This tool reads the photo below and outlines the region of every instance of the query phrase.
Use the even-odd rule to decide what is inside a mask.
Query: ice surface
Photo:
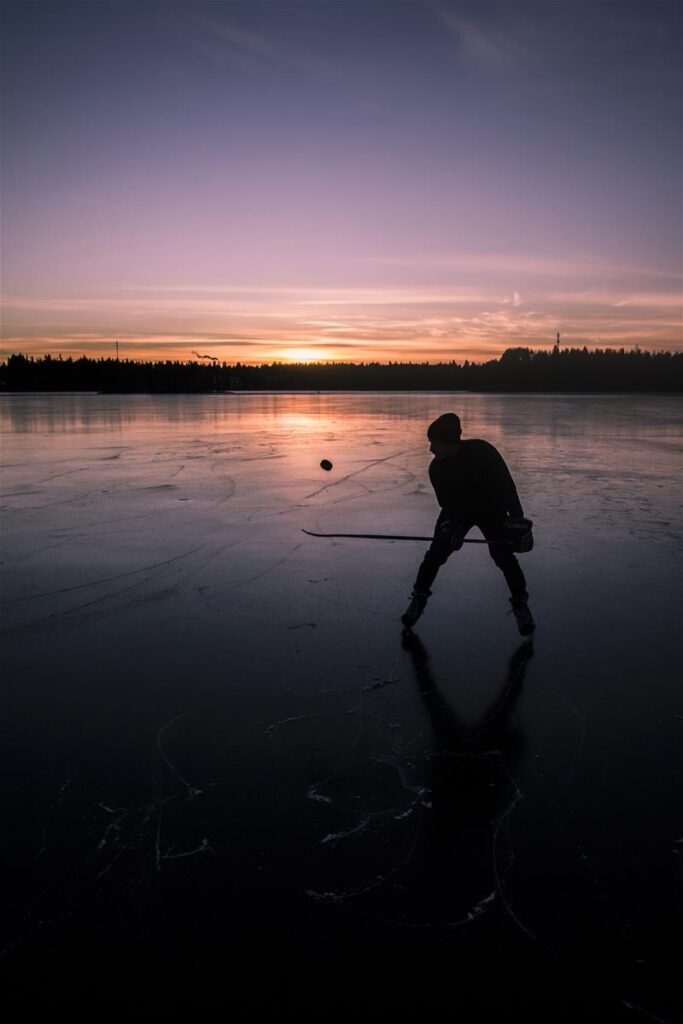
[[[679,629],[681,621],[680,408],[675,398],[638,396],[316,395],[241,394],[201,396],[2,395],[2,433],[4,782],[3,963],[12,982],[58,1002],[85,1005],[113,974],[122,1006],[156,1010],[241,998],[253,1008],[309,1010],[334,987],[334,1007],[369,1012],[405,1007],[472,1011],[483,1021],[511,1009],[546,1020],[676,1019],[675,895],[681,859]],[[538,629],[534,645],[519,644],[502,579],[482,547],[463,548],[444,568],[413,641],[402,641],[399,625],[424,544],[315,539],[300,530],[430,533],[437,510],[427,477],[426,425],[449,409],[461,414],[465,436],[487,438],[504,453],[535,529],[536,548],[523,559]]]

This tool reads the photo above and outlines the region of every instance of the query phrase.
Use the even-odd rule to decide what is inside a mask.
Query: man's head
[[[446,413],[437,418],[428,428],[427,435],[430,442],[430,451],[438,458],[447,458],[455,454],[461,438],[461,426],[459,417],[453,413]]]

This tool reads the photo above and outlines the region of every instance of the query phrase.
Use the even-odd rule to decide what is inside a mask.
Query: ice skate
[[[513,598],[510,599],[513,614],[514,614],[519,632],[522,636],[529,636],[535,631],[535,622],[527,602],[527,597],[517,599]]]
[[[402,624],[406,630],[410,630],[420,617],[425,609],[427,601],[430,595],[430,592],[423,593],[414,591],[411,596],[411,601],[406,611],[401,618]]]

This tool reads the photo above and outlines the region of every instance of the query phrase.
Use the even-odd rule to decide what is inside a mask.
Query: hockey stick
[[[418,536],[396,535],[349,533],[320,533],[302,529],[302,531],[308,535],[318,537],[339,538],[374,539],[410,541],[419,541],[432,542],[433,536]],[[513,542],[507,540],[497,541],[488,541],[484,539],[469,538],[465,538],[462,543],[487,544],[491,543],[502,544],[510,544]]]

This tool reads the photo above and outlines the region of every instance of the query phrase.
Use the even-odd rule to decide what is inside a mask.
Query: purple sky
[[[550,346],[559,329],[564,345],[681,347],[681,6],[672,2],[352,2],[24,2],[3,4],[2,353],[112,354],[118,338],[122,356],[190,358],[193,350],[233,362],[297,358],[462,360],[490,358],[511,345]]]

